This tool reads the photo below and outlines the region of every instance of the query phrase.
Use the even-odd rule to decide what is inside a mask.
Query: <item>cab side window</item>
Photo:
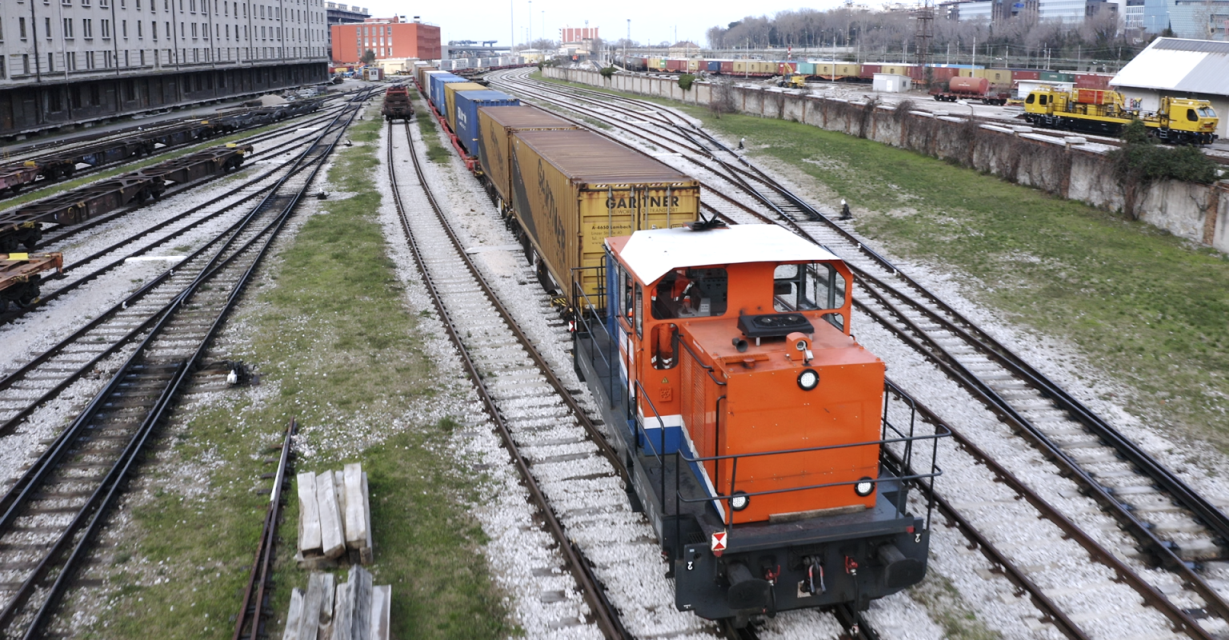
[[[1030,93],[1026,99],[1026,104],[1034,104],[1035,102],[1036,95],[1031,93]]]
[[[642,308],[643,302],[643,289],[641,284],[635,283],[635,295],[633,311],[633,315],[635,331],[638,338],[643,338],[643,320],[644,316]]]
[[[1044,95],[1040,95],[1038,99],[1038,103],[1043,106],[1047,104],[1047,100],[1048,96]]]
[[[620,287],[622,294],[622,305],[621,307],[624,317],[630,316],[634,310],[632,291],[632,280],[629,273],[624,268],[620,267],[619,274]]]
[[[1198,114],[1197,114],[1195,109],[1189,108],[1187,110],[1187,118],[1189,121],[1196,122],[1199,120]]]
[[[663,319],[713,317],[724,315],[727,309],[728,275],[724,268],[711,268],[705,269],[688,268],[678,269],[668,273],[659,280],[652,295],[652,314],[655,319]]]

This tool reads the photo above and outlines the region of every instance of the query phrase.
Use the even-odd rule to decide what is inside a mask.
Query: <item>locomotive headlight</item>
[[[797,382],[799,387],[805,391],[809,391],[816,388],[820,380],[819,375],[815,370],[809,368],[804,370],[798,375]]]
[[[854,486],[855,492],[858,496],[863,497],[869,496],[874,491],[874,481],[868,477],[864,477],[857,482]]]
[[[730,497],[730,506],[735,511],[741,511],[747,508],[749,504],[749,498],[743,491],[737,491]]]
[[[806,350],[808,346],[805,340],[801,339],[797,341],[795,346],[797,350],[801,352]]]

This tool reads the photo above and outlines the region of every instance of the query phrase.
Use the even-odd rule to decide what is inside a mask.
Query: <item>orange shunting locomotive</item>
[[[851,336],[852,272],[836,255],[775,225],[744,225],[726,229],[698,223],[688,228],[649,230],[605,240],[604,294],[594,298],[574,290],[577,324],[575,346],[578,370],[601,401],[616,447],[629,466],[636,502],[653,522],[676,581],[676,606],[711,619],[731,618],[736,625],[781,610],[839,605],[865,609],[871,599],[893,593],[922,580],[927,556],[930,487],[935,476],[933,431],[916,435],[907,397],[894,387],[885,393],[885,364]],[[926,512],[922,518],[908,512],[907,491],[920,486]],[[888,400],[899,398],[896,421],[889,421]],[[915,469],[915,459],[924,452],[925,469]]]

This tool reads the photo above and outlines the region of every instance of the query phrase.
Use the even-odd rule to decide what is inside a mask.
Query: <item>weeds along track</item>
[[[104,385],[20,477],[8,482],[0,504],[0,638],[37,637],[43,635],[99,528],[124,490],[125,478],[135,471],[143,449],[176,402],[177,395],[199,367],[206,348],[231,311],[247,282],[364,101],[358,100],[347,115],[322,132],[297,161],[310,169],[290,172],[239,223],[147,287],[129,308],[135,312],[112,314],[119,321],[94,327],[120,362]],[[61,349],[45,362],[71,374],[81,371],[81,364],[102,362],[97,353],[77,340],[75,349]],[[121,352],[115,343],[135,343]]]
[[[574,90],[508,80],[506,75],[496,84],[548,101],[683,157],[673,164],[703,180],[708,210],[736,222],[760,221],[784,225],[843,256],[855,270],[861,283],[855,301],[862,311],[903,344],[921,353],[961,388],[971,402],[1001,421],[1001,431],[958,434],[960,448],[945,455],[944,467],[951,475],[976,467],[1012,490],[973,495],[946,477],[938,491],[954,495],[951,504],[985,542],[1022,577],[1034,583],[1087,637],[1165,637],[1175,633],[1197,637],[1224,636],[1229,630],[1229,609],[1223,601],[1229,585],[1223,558],[1229,527],[1222,512],[1061,388],[882,257],[861,240],[681,116],[651,103],[580,89]],[[1044,462],[1044,470],[1012,453],[1021,435],[1032,445],[1031,460]],[[1033,528],[1035,545],[1021,545],[1021,536]],[[1068,498],[1057,493],[1069,487],[1084,495]],[[1112,611],[1105,603],[1121,603],[1125,610]]]
[[[157,223],[140,229],[83,257],[76,257],[65,264],[62,277],[44,281],[42,296],[33,304],[23,308],[12,307],[0,314],[0,323],[8,322],[25,315],[43,310],[48,303],[92,282],[124,265],[125,261],[169,249],[173,243],[185,235],[216,222],[222,216],[239,216],[241,206],[268,193],[288,171],[304,171],[307,166],[298,162],[299,155],[295,154],[255,176],[233,186],[225,193],[171,215]],[[262,160],[292,154],[315,142],[315,136],[304,137],[298,130],[270,132],[269,138],[289,137],[273,147],[257,151],[247,157],[260,156]],[[73,233],[68,236],[56,235],[45,242],[48,250],[62,250],[61,244],[81,231],[75,227],[65,230]],[[321,126],[333,127],[344,114],[339,111],[328,116]],[[108,216],[98,223],[107,222],[131,212],[131,207]],[[3,410],[0,408],[0,420],[5,420]],[[0,390],[6,385],[0,381]]]

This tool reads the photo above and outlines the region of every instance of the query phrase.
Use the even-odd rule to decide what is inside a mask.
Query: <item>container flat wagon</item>
[[[171,160],[111,179],[85,186],[75,190],[32,203],[0,215],[0,252],[11,252],[21,247],[33,250],[41,239],[44,223],[65,226],[80,224],[90,219],[130,206],[138,206],[147,201],[160,198],[166,192],[217,177],[241,167],[245,155],[251,153],[253,146],[229,144]]]
[[[62,254],[57,252],[44,254],[10,253],[0,254],[0,313],[6,311],[10,305],[25,307],[37,301],[44,275],[48,271],[62,272],[63,264]]]
[[[539,268],[539,276],[546,285],[552,280],[555,287],[571,296],[573,280],[589,295],[596,295],[600,285],[598,271],[603,260],[605,239],[644,229],[668,229],[697,221],[700,207],[700,189],[698,181],[640,153],[585,130],[522,131],[513,136],[511,183],[518,236]]]
[[[530,106],[494,107],[483,108],[478,111],[479,126],[478,153],[483,180],[504,214],[510,210],[512,201],[511,173],[514,136],[520,132],[550,130],[575,130],[579,127],[549,112]]]

